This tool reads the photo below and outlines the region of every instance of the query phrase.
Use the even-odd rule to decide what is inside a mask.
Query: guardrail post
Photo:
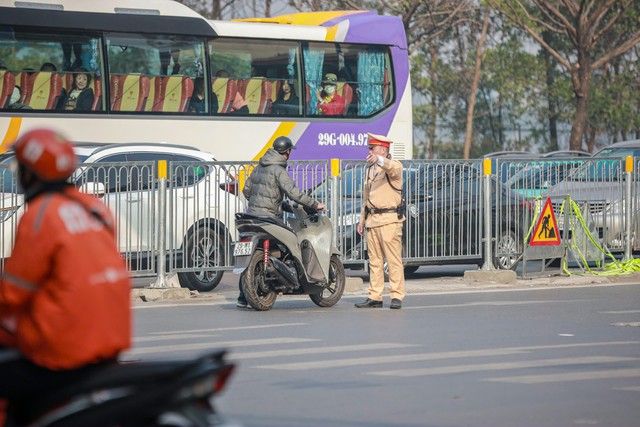
[[[626,195],[624,204],[625,210],[625,251],[623,261],[627,261],[633,259],[632,250],[632,217],[633,201],[632,199],[633,195],[632,190],[634,166],[634,156],[627,156],[625,160],[626,188]]]
[[[339,229],[338,218],[340,218],[338,210],[340,208],[338,203],[340,199],[338,178],[340,174],[340,159],[330,159],[330,170],[331,178],[330,182],[331,188],[329,192],[331,196],[329,201],[330,217],[333,227],[333,243],[337,248],[337,241]]]
[[[491,198],[491,182],[492,166],[490,157],[483,160],[483,197],[484,233],[484,263],[480,270],[497,270],[493,264],[492,245],[492,226],[491,221],[492,221]]]
[[[167,208],[166,204],[167,182],[167,160],[160,160],[158,163],[158,215],[157,219],[158,223],[158,243],[157,252],[158,256],[157,267],[157,278],[155,283],[150,286],[153,288],[168,288],[169,286],[167,278],[166,267],[166,212]]]

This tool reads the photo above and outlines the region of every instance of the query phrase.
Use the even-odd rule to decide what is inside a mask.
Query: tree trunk
[[[429,65],[429,71],[431,83],[431,98],[430,121],[428,133],[427,148],[427,159],[434,159],[434,152],[433,148],[435,143],[437,119],[437,93],[436,89],[437,83],[437,68],[438,52],[436,47],[432,44],[429,48],[431,61]]]
[[[549,151],[554,151],[559,150],[558,140],[557,119],[558,112],[557,107],[557,98],[554,92],[555,74],[555,63],[551,55],[546,49],[542,49],[542,54],[544,59],[546,74],[546,83],[547,101],[549,113],[548,112],[549,139],[550,143],[548,147]],[[547,30],[543,34],[543,40],[548,44],[552,44],[552,36]]]
[[[470,99],[468,107],[466,127],[466,132],[464,146],[463,159],[470,159],[470,150],[473,133],[473,118],[476,94],[482,62],[482,51],[487,32],[489,21],[490,12],[488,10],[485,14],[483,24],[481,35],[478,44],[474,76],[470,95]]]
[[[592,75],[591,63],[588,57],[588,52],[583,53],[579,52],[578,59],[578,64],[574,65],[571,71],[571,78],[574,92],[576,96],[576,108],[574,116],[570,138],[570,150],[582,150],[582,144],[588,121],[589,103],[589,95],[591,75]]]

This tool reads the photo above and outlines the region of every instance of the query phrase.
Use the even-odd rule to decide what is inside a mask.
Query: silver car
[[[625,245],[625,202],[626,186],[625,157],[632,156],[635,163],[632,186],[632,247],[634,251],[640,249],[640,239],[636,236],[640,230],[640,210],[638,205],[639,197],[637,181],[638,174],[637,170],[640,157],[640,140],[632,140],[613,144],[602,149],[592,157],[584,160],[583,164],[571,171],[565,179],[552,187],[546,192],[542,194],[542,198],[551,197],[557,214],[564,197],[568,195],[584,209],[588,208],[590,215],[602,241],[612,251],[624,250]],[[558,218],[559,226],[562,230],[562,218]]]

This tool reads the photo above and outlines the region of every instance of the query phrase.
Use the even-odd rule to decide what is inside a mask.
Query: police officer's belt
[[[398,212],[398,208],[379,209],[375,208],[371,208],[370,211],[370,212],[374,214],[391,213],[396,213]]]

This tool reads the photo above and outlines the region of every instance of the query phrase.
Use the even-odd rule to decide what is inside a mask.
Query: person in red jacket
[[[66,181],[77,167],[73,148],[69,141],[52,131],[42,129],[28,132],[18,139],[13,147],[18,167],[18,176],[28,208],[20,220],[11,257],[6,261],[0,283],[0,399],[7,399],[10,406],[26,401],[32,396],[50,392],[98,365],[114,361],[131,344],[130,276],[116,246],[113,217],[106,206],[94,197],[80,192]]]
[[[318,103],[318,113],[322,115],[343,115],[346,107],[345,103],[345,99],[336,92],[337,88],[337,76],[332,73],[327,73],[323,82],[323,87],[317,91]]]

